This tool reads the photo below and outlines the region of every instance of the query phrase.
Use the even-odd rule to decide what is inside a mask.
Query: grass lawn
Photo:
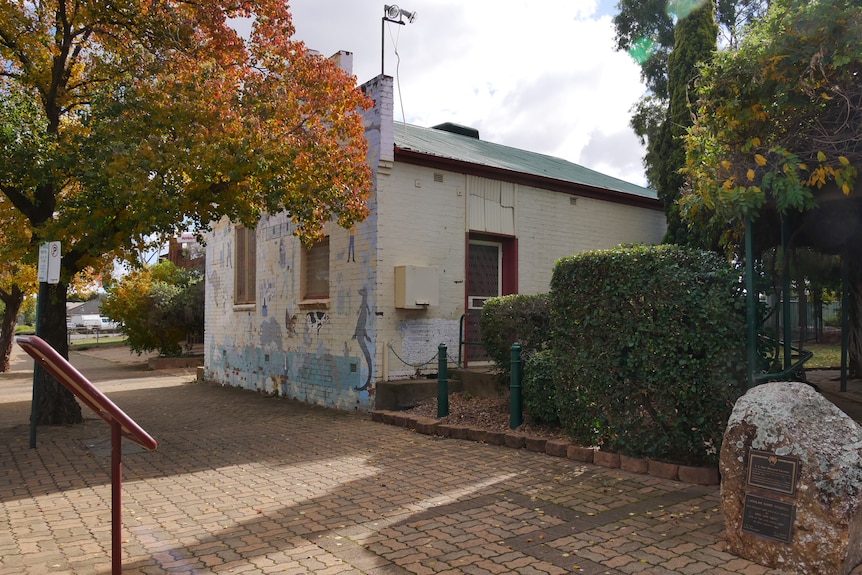
[[[122,345],[126,342],[126,335],[100,335],[98,339],[94,336],[83,339],[76,339],[70,342],[69,349],[72,350],[81,350],[90,349],[96,347],[104,347]]]
[[[805,345],[805,349],[813,352],[814,356],[805,364],[805,368],[840,368],[841,364],[841,347],[840,343],[830,344],[810,343]]]

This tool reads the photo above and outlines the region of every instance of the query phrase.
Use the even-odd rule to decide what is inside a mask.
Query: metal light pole
[[[408,23],[412,23],[416,17],[416,12],[412,12],[402,9],[396,5],[384,5],[384,16],[381,22],[381,75],[385,75],[385,68],[384,64],[385,58],[385,52],[384,48],[385,40],[385,23],[390,22],[401,25]],[[403,18],[407,19],[406,23]]]

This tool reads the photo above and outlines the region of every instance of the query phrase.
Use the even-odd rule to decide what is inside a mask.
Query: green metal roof
[[[558,181],[628,194],[642,198],[657,199],[657,193],[652,190],[609,176],[559,158],[497,144],[433,128],[427,128],[396,122],[394,126],[395,146],[400,149],[442,158],[529,175],[553,179]]]

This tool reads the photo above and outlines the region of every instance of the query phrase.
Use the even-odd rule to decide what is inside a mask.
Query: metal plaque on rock
[[[792,456],[780,456],[767,451],[750,450],[746,482],[747,486],[785,494],[792,497],[796,497],[797,482],[800,461],[798,457]]]
[[[754,495],[748,494],[745,498],[743,513],[742,531],[751,534],[786,543],[790,543],[792,539],[792,530],[795,517],[795,506],[784,502]]]

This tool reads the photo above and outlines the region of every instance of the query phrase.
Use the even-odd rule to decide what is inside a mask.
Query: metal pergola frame
[[[745,229],[745,274],[747,341],[748,383],[749,389],[761,383],[785,378],[795,371],[811,357],[811,353],[804,354],[796,363],[792,362],[791,327],[789,321],[783,321],[783,371],[772,373],[757,373],[757,339],[758,323],[756,315],[757,295],[755,286],[753,222],[751,216],[746,216],[744,223]],[[847,304],[849,297],[849,260],[845,249],[841,256],[842,268],[841,325],[841,363],[840,392],[847,392],[849,335],[849,312]],[[790,277],[788,266],[784,265],[783,269],[782,286],[783,291],[782,304],[782,316],[787,319],[790,315],[790,299],[787,295],[790,290]],[[787,219],[783,217],[781,229],[781,246],[786,258],[789,241],[789,232]]]

